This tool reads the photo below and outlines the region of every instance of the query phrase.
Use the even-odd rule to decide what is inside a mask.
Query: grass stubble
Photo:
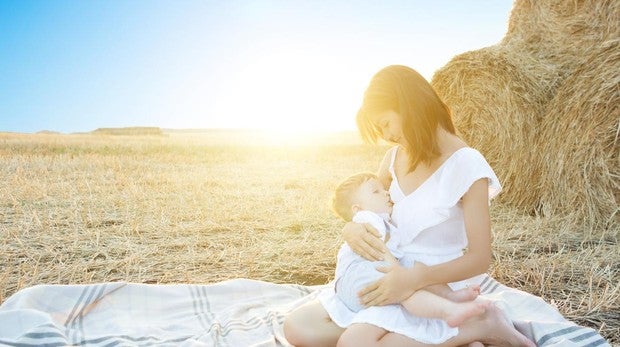
[[[336,183],[353,172],[375,170],[387,147],[362,145],[349,135],[345,141],[337,137],[280,143],[274,138],[241,133],[214,132],[209,134],[169,134],[162,136],[31,135],[0,133],[0,303],[22,288],[38,284],[81,284],[112,281],[147,283],[187,283],[206,284],[241,277],[278,283],[323,284],[333,279],[337,251],[342,241],[339,232],[343,224],[330,212],[327,201]],[[608,225],[603,229],[582,228],[560,217],[531,215],[504,203],[494,203],[492,207],[494,260],[490,273],[505,284],[540,296],[557,307],[566,317],[578,323],[595,328],[614,345],[620,345],[620,250],[617,224]]]

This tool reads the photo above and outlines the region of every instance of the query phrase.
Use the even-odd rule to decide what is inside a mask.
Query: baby
[[[391,222],[390,216],[393,204],[388,193],[374,174],[370,173],[360,173],[349,177],[339,184],[332,199],[332,208],[337,215],[346,221],[352,221],[358,223],[369,223],[380,232],[389,252],[385,254],[387,261],[373,262],[365,259],[353,252],[347,244],[343,244],[338,253],[335,278],[336,282],[335,288],[337,297],[353,312],[359,312],[363,307],[359,301],[357,293],[368,285],[380,279],[384,274],[375,269],[379,267],[397,263],[402,254],[398,249],[400,237],[398,229]],[[486,304],[472,301],[479,295],[479,287],[471,287],[456,291],[452,291],[447,284],[429,286],[417,291],[408,298],[400,303],[409,313],[418,317],[442,319],[451,327],[457,327],[468,318],[481,314],[485,311]]]

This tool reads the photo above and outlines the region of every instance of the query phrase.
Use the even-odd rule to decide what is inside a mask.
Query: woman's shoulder
[[[396,155],[398,151],[398,146],[394,146],[387,149],[387,150],[381,162],[381,168],[385,168],[387,169],[393,166],[393,163]]]
[[[379,169],[377,175],[380,180],[384,185],[385,187],[389,186],[392,179],[391,172],[393,169],[393,163],[394,157],[399,146],[395,146],[388,149],[385,154],[380,164]]]
[[[440,176],[445,180],[467,181],[470,178],[480,176],[485,176],[497,179],[494,171],[481,152],[474,148],[466,146],[467,147],[462,147],[453,152],[443,165]]]
[[[441,184],[451,187],[448,191],[454,191],[458,193],[454,196],[460,197],[474,182],[482,178],[487,178],[489,185],[489,194],[490,198],[494,197],[501,189],[501,185],[499,180],[494,171],[481,152],[471,147],[462,147],[453,153],[448,164],[444,168],[443,172],[441,172],[440,179]]]
[[[484,156],[477,149],[467,146],[459,148],[453,152],[450,156],[449,160],[452,159],[452,161],[459,165],[482,164],[488,164]]]

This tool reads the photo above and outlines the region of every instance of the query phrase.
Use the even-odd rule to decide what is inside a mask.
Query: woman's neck
[[[457,150],[463,147],[466,147],[467,145],[463,140],[456,135],[449,132],[442,127],[438,126],[436,133],[437,144],[440,152],[440,156],[443,157],[449,156]]]

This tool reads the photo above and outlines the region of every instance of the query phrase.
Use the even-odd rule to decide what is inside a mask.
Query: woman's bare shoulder
[[[389,148],[386,152],[381,162],[378,170],[377,175],[381,183],[386,187],[390,185],[392,178],[389,169],[391,164],[394,148]]]

